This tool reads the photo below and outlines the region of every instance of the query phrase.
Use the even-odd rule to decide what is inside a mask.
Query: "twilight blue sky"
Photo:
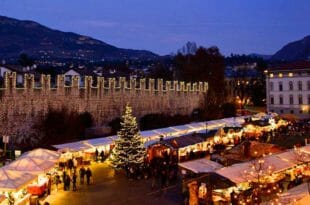
[[[174,52],[188,41],[194,41],[203,46],[217,45],[223,54],[227,55],[231,53],[250,53],[273,54],[288,42],[300,39],[310,34],[310,0],[0,0],[0,15],[21,19],[33,20],[52,28],[64,31],[70,31],[90,36],[119,47],[150,50],[159,54],[167,54]]]

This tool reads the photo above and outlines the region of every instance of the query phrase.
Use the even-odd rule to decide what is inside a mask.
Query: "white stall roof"
[[[305,146],[299,149],[301,150],[301,151],[305,153],[310,154],[310,145],[306,145],[308,146]]]
[[[180,163],[178,164],[179,166],[189,170],[195,173],[202,173],[213,172],[218,169],[223,167],[222,165],[210,160],[209,160],[205,158],[202,159],[194,160],[186,162]]]
[[[33,174],[19,171],[6,169],[7,167],[8,166],[3,166],[5,167],[0,168],[0,190],[3,191],[17,191],[25,186],[29,183],[37,178],[37,176]]]
[[[188,124],[189,126],[194,128],[197,129],[206,129],[206,122],[195,122],[197,123],[192,123]]]
[[[296,150],[292,149],[285,152],[278,154],[274,155],[280,158],[285,161],[291,162],[297,164],[303,163],[305,162],[309,162],[310,160],[310,154],[303,152],[302,152],[299,154]]]
[[[307,183],[303,183],[303,184],[297,186],[291,189],[284,193],[280,194],[279,198],[279,202],[283,204],[289,204],[294,201],[296,201],[302,199],[307,196],[308,196],[308,187]],[[297,203],[295,204],[299,204],[301,203]]]
[[[101,138],[97,138],[86,140],[85,143],[87,143],[91,146],[97,147],[98,146],[104,146],[109,145],[113,143],[113,139],[110,137],[103,137]]]
[[[271,155],[264,158],[265,162],[264,165],[265,165],[267,169],[269,165],[271,168],[272,172],[279,172],[295,166],[295,163],[293,162],[287,161],[280,158],[275,155]]]
[[[254,180],[254,175],[253,177],[249,175],[245,175],[245,171],[250,171],[252,165],[249,163],[238,163],[240,164],[235,164],[231,166],[222,168],[216,171],[216,173],[228,179],[237,184],[241,183],[246,182],[249,180]]]
[[[141,131],[140,134],[142,138],[150,138],[155,137],[161,135],[157,133],[156,133],[152,130],[148,130],[144,131]]]
[[[171,135],[178,132],[177,131],[177,130],[174,129],[170,127],[166,127],[168,128],[161,128],[153,130],[154,132],[159,134],[162,135]]]
[[[43,160],[43,159],[27,157],[23,157],[14,161],[8,165],[6,167],[7,170],[11,170],[28,172],[33,173],[41,173],[47,171],[55,166],[55,161]]]
[[[71,152],[81,151],[93,148],[82,141],[78,141],[78,142],[69,143],[57,145],[53,145],[53,147],[57,148],[60,151],[73,151]]]
[[[253,166],[253,162],[251,161],[252,162],[248,162],[237,164],[217,170],[216,173],[225,177],[238,184],[239,183],[245,182],[249,180],[254,180],[256,176],[251,176],[250,174],[246,174],[245,171],[248,173],[252,171],[251,167]],[[262,168],[267,170],[270,166],[271,170],[273,173],[280,172],[287,169],[295,166],[297,164],[292,161],[281,159],[278,155],[271,155],[263,158],[264,160],[264,168]]]
[[[184,124],[186,125],[181,125],[170,127],[172,128],[179,131],[188,131],[189,132],[195,129],[195,128],[190,126],[190,124]]]
[[[60,158],[60,154],[58,152],[46,149],[45,149],[40,148],[36,149],[26,152],[20,156],[22,157],[26,157],[37,158],[45,160],[58,160]]]

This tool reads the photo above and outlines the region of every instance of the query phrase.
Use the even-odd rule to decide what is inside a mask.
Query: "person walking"
[[[64,186],[64,190],[65,192],[67,187],[66,184],[66,180],[67,176],[66,178],[67,174],[65,170],[64,169],[62,177]]]
[[[100,153],[100,158],[102,163],[104,160],[104,152],[103,149]]]
[[[75,172],[72,177],[72,179],[73,191],[76,191],[77,189],[76,183],[77,179],[77,176]]]
[[[97,163],[98,159],[99,153],[97,148],[95,151],[95,160]]]
[[[66,190],[70,191],[70,187],[71,179],[69,175],[66,175]]]
[[[92,173],[89,167],[88,167],[86,171],[86,173],[87,185],[90,185],[90,180],[92,176]]]
[[[55,181],[56,191],[58,191],[58,185],[60,182],[60,177],[58,173],[56,173],[55,177]]]
[[[86,171],[84,167],[82,166],[79,171],[80,179],[80,183],[81,185],[84,184],[85,173]]]

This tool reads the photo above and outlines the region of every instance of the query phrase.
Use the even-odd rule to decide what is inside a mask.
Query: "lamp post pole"
[[[9,143],[9,136],[7,135],[3,135],[4,151],[3,155],[6,156],[6,153],[7,143]]]

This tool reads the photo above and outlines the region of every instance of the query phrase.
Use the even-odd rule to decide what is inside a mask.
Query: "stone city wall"
[[[4,87],[0,89],[0,135],[6,134],[15,136],[21,133],[25,134],[31,127],[34,121],[43,116],[48,112],[49,107],[56,109],[60,109],[65,107],[70,111],[83,112],[87,111],[92,115],[97,126],[103,125],[115,118],[120,117],[124,108],[127,103],[132,106],[134,115],[138,118],[150,113],[177,114],[187,115],[191,114],[194,109],[201,108],[204,103],[206,93],[208,88],[208,84],[204,82],[194,83],[187,83],[175,81],[167,81],[165,82],[161,79],[156,80],[152,79],[141,79],[137,82],[134,78],[129,81],[122,77],[117,79],[113,78],[106,79],[102,77],[97,77],[96,81],[96,85],[93,85],[93,77],[85,76],[83,87],[79,85],[80,80],[78,76],[73,76],[69,87],[65,85],[65,77],[62,75],[57,76],[56,87],[51,87],[51,79],[50,75],[41,75],[39,85],[35,84],[34,76],[31,74],[24,74],[24,84],[22,88],[16,88],[16,73],[6,73],[4,80]]]

